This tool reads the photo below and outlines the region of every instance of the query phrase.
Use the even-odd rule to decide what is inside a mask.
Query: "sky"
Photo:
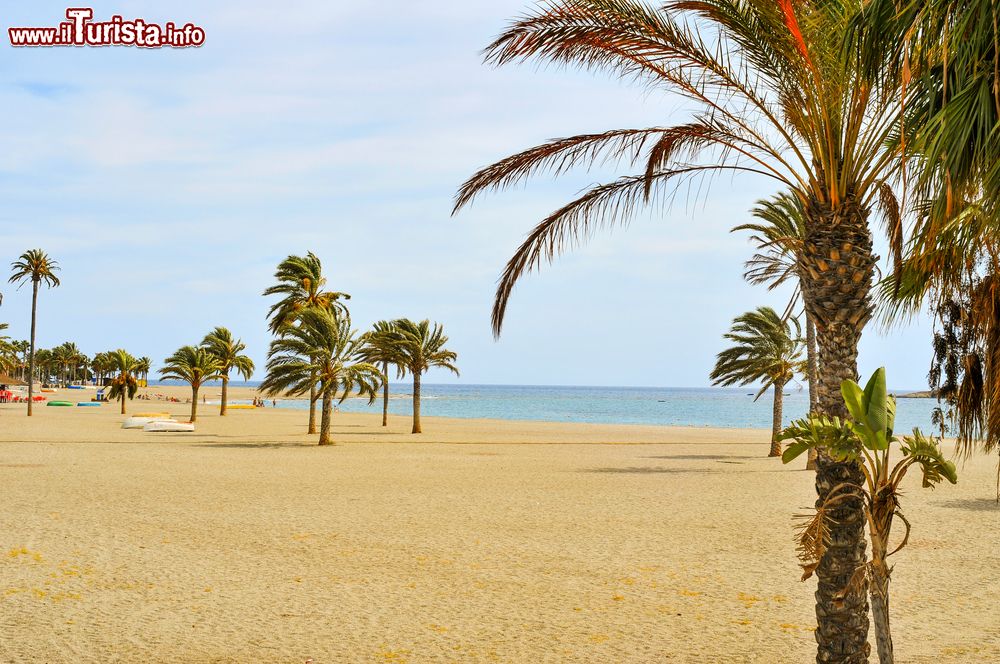
[[[322,259],[330,288],[351,293],[352,320],[362,330],[378,319],[404,317],[441,321],[459,358],[461,378],[432,370],[427,382],[704,387],[732,317],[761,305],[784,308],[788,291],[765,292],[742,282],[742,262],[753,252],[746,238],[728,229],[747,220],[754,201],[775,194],[773,182],[747,177],[717,179],[710,187],[636,216],[627,228],[605,233],[522,281],[512,299],[502,337],[494,341],[489,320],[493,294],[502,266],[534,224],[586,187],[617,175],[608,167],[531,181],[526,187],[483,197],[453,218],[451,210],[455,189],[479,167],[556,136],[681,122],[691,110],[677,97],[636,87],[603,74],[523,64],[496,68],[482,64],[481,49],[529,5],[523,0],[358,3],[335,0],[118,2],[93,3],[96,21],[115,15],[155,22],[196,23],[207,32],[204,47],[188,49],[86,48],[12,48],[5,37],[8,26],[53,26],[64,19],[66,3],[0,1],[0,97],[5,119],[0,130],[0,268],[28,248],[41,247],[60,263],[62,286],[40,294],[37,343],[42,348],[73,340],[88,354],[120,347],[159,360],[222,324],[247,343],[252,357],[263,368],[268,343],[263,292],[282,258],[312,250]],[[892,388],[923,389],[930,360],[931,324],[924,318],[887,331],[871,325],[861,344],[861,374],[886,365]],[[28,338],[31,289],[4,284],[0,317],[15,338]]]

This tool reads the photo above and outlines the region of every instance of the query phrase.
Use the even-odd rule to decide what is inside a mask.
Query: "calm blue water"
[[[469,385],[422,385],[422,414],[428,416],[572,422],[699,426],[734,428],[771,428],[772,404],[770,392],[754,403],[750,389],[688,388],[624,388]],[[937,403],[932,399],[900,399],[898,403],[896,429],[900,433],[906,433],[916,426],[932,431],[930,413]],[[390,412],[399,415],[412,415],[410,384],[390,385]],[[807,391],[791,389],[785,399],[785,422],[805,415],[808,404]],[[369,407],[364,399],[348,399],[339,408],[346,412],[381,413],[381,399]],[[279,407],[307,409],[307,400],[279,400]]]

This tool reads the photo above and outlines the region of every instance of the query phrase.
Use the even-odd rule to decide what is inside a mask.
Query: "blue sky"
[[[628,230],[605,234],[523,282],[514,295],[502,339],[495,343],[488,324],[493,290],[502,265],[534,222],[589,184],[609,178],[613,172],[594,170],[484,198],[455,218],[450,217],[451,198],[461,182],[480,166],[554,136],[666,123],[685,117],[685,105],[671,95],[649,93],[603,76],[562,69],[518,66],[496,69],[482,65],[479,52],[526,4],[523,0],[480,2],[289,2],[109,2],[93,5],[97,20],[120,14],[156,22],[193,22],[205,28],[208,42],[200,49],[71,48],[12,49],[6,41],[7,26],[55,26],[65,14],[66,3],[1,1],[4,35],[0,65],[0,102],[6,110],[0,140],[0,262],[7,263],[27,248],[42,247],[62,264],[63,287],[41,294],[38,341],[43,347],[74,339],[87,354],[120,346],[158,361],[180,345],[196,342],[215,325],[226,325],[246,341],[255,360],[262,366],[268,341],[264,318],[268,303],[260,295],[283,256],[312,250],[322,257],[332,288],[352,293],[352,314],[359,329],[376,319],[403,316],[441,320],[460,356],[463,383],[703,386],[732,316],[762,304],[782,307],[789,293],[767,293],[742,283],[742,262],[751,252],[745,238],[728,233],[758,198],[774,194],[772,183],[748,178],[718,180],[697,198],[635,217]],[[871,327],[862,344],[862,373],[885,364],[893,387],[922,388],[929,363],[930,325],[924,320],[887,333]],[[7,285],[0,316],[21,339],[28,335],[29,292]],[[429,381],[454,382],[448,374],[432,372]]]

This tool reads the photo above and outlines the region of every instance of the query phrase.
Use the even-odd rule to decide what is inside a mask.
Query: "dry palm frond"
[[[826,551],[830,534],[828,509],[819,506],[812,514],[804,513],[795,515],[794,519],[798,520],[795,531],[796,552],[803,570],[802,581],[809,579],[818,567],[822,558]]]

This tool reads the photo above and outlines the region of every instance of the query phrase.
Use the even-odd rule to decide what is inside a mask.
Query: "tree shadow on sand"
[[[196,447],[234,449],[272,449],[302,447],[318,447],[317,443],[301,442],[249,442],[237,443],[203,443],[192,445]]]
[[[577,472],[616,474],[707,474],[718,473],[719,471],[712,469],[690,469],[674,468],[652,467],[606,467],[602,468],[595,468],[583,469]]]
[[[995,498],[967,498],[963,499],[956,499],[944,500],[936,503],[937,506],[953,509],[960,509],[972,511],[977,511],[1000,512],[1000,505]]]
[[[673,460],[745,460],[763,458],[759,456],[737,455],[701,454],[678,454],[676,455],[669,455],[647,456],[642,458],[650,459]]]

